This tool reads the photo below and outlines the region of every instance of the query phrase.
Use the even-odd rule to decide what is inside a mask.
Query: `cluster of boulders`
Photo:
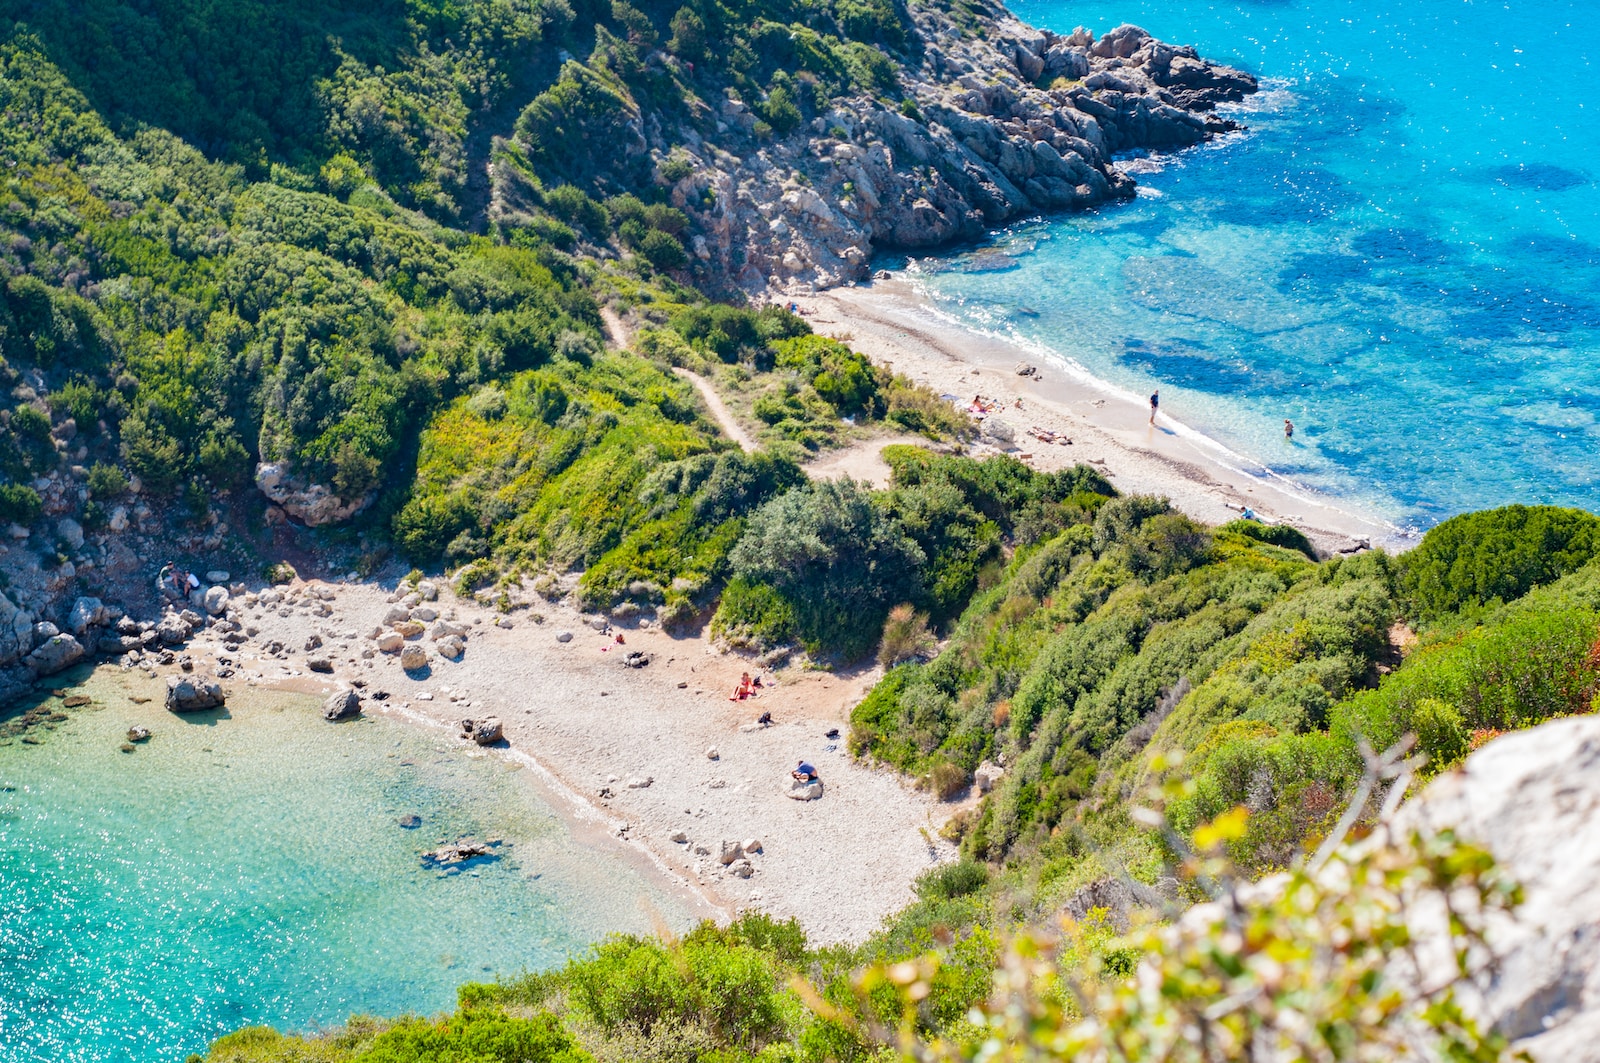
[[[1247,73],[1205,61],[1191,48],[1160,43],[1139,27],[1123,25],[1097,39],[1085,29],[1064,37],[1025,25],[1002,11],[985,19],[984,33],[966,32],[938,4],[909,7],[916,58],[899,73],[904,103],[896,108],[869,93],[833,100],[830,112],[774,138],[754,106],[729,94],[696,118],[650,114],[592,162],[597,178],[621,179],[641,161],[682,158],[691,169],[670,183],[670,202],[690,215],[690,271],[704,283],[751,291],[831,286],[866,278],[875,248],[927,248],[976,238],[1010,219],[1043,211],[1083,208],[1135,194],[1135,181],[1112,161],[1120,151],[1181,149],[1238,126],[1215,109],[1257,90],[1257,80]],[[510,221],[538,199],[515,166],[495,166],[493,212]],[[647,61],[666,67],[679,61],[658,50]]]
[[[672,842],[689,847],[697,857],[715,857],[721,870],[726,874],[736,878],[749,879],[757,870],[751,859],[764,851],[762,842],[756,838],[749,838],[742,841],[732,840],[723,840],[715,853],[707,843],[693,843],[685,830],[677,830],[669,837]]]
[[[427,647],[430,641],[437,656],[455,662],[464,655],[472,626],[455,620],[453,612],[443,615],[437,604],[438,588],[432,581],[421,580],[412,588],[402,587],[390,600],[391,606],[381,625],[370,631],[369,636],[378,651],[389,654],[398,654],[401,666],[407,673],[421,673],[430,667],[430,654]]]

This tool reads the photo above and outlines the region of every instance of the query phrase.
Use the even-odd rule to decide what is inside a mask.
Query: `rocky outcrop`
[[[1484,845],[1524,890],[1524,901],[1512,915],[1491,921],[1487,938],[1496,960],[1491,973],[1456,992],[1468,1009],[1542,1063],[1594,1058],[1600,1039],[1600,906],[1594,889],[1600,881],[1600,717],[1592,715],[1562,720],[1500,738],[1471,756],[1462,767],[1436,780],[1397,817],[1399,828],[1454,829],[1460,836]],[[1454,975],[1453,958],[1447,950],[1419,950],[1432,964],[1418,980],[1424,985],[1446,984]],[[1442,912],[1412,928],[1421,939],[1442,937]]]
[[[181,676],[170,676],[167,680],[166,707],[169,711],[181,713],[200,711],[221,707],[225,702],[226,696],[219,682],[213,678]]]
[[[913,44],[903,50],[899,84],[905,100],[897,110],[867,94],[830,100],[827,111],[774,140],[748,104],[720,92],[681,119],[652,114],[594,163],[600,184],[671,156],[690,162],[692,170],[669,185],[669,201],[689,216],[690,275],[703,286],[746,289],[826,287],[865,277],[875,250],[928,248],[977,237],[1012,218],[1040,212],[1078,209],[1134,195],[1135,182],[1113,162],[1120,151],[1182,149],[1238,126],[1216,110],[1257,90],[1252,75],[1205,61],[1192,48],[1168,45],[1135,26],[1120,26],[1098,39],[1084,29],[1065,37],[1025,25],[997,7],[979,34],[957,25],[934,4],[909,7]],[[537,197],[515,165],[494,166],[496,219],[515,224]],[[655,51],[648,63],[693,81],[674,56]]]
[[[366,507],[372,499],[371,493],[353,500],[342,499],[327,485],[309,482],[294,475],[286,463],[266,462],[258,465],[254,481],[259,491],[291,517],[309,526],[316,526],[343,521]]]

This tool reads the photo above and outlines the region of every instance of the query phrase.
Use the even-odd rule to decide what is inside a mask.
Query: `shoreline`
[[[1267,522],[1290,524],[1305,534],[1323,555],[1354,552],[1363,546],[1405,548],[1413,544],[1399,528],[1377,518],[1345,510],[1310,491],[1230,465],[1223,445],[1163,413],[1150,426],[1147,408],[1119,388],[1014,343],[969,329],[943,315],[901,276],[860,286],[836,288],[814,294],[782,296],[798,304],[816,332],[849,342],[860,353],[933,390],[965,399],[975,391],[1002,404],[993,415],[1016,432],[1011,448],[990,439],[974,448],[980,452],[1011,452],[1044,472],[1083,464],[1095,467],[1122,492],[1163,495],[1188,516],[1214,526],[1236,519],[1247,505]],[[1072,439],[1071,445],[1041,442],[1027,433],[1035,426]],[[1022,362],[1039,367],[1033,376],[1020,376],[1015,370]]]
[[[324,696],[356,686],[364,697],[361,711],[455,734],[462,718],[500,717],[507,741],[487,748],[460,740],[462,756],[498,756],[525,769],[535,792],[582,842],[606,842],[698,916],[724,922],[745,909],[798,919],[815,945],[860,942],[914,898],[911,885],[921,871],[954,857],[955,848],[936,832],[962,806],[936,800],[896,772],[851,762],[843,739],[826,739],[829,729],[847,730],[849,713],[880,675],[877,668],[828,672],[792,667],[766,673],[768,686],[755,701],[732,703],[726,695],[754,662],[740,653],[722,653],[704,636],[670,636],[647,621],[609,622],[609,635],[595,629],[604,619],[530,594],[508,615],[444,589],[423,607],[468,630],[465,653],[457,662],[442,658],[426,635],[408,641],[430,647],[428,670],[407,674],[395,654],[377,651],[374,640],[409,588],[311,579],[236,597],[229,614],[255,633],[234,649],[218,627],[197,632],[186,648],[199,675],[221,666],[235,670],[224,686],[235,699],[246,686]],[[827,790],[812,803],[788,799],[788,772],[800,757],[818,765]],[[720,862],[723,844],[759,840],[748,878]],[[637,650],[651,659],[643,668],[626,667],[622,657]],[[332,672],[311,671],[310,659],[328,658]],[[763,710],[774,714],[772,727],[754,725]],[[161,676],[180,673],[176,664],[155,669]]]

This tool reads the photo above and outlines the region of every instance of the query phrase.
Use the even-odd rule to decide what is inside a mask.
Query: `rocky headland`
[[[975,30],[933,5],[911,7],[911,40],[898,85],[904,96],[898,107],[866,92],[832,101],[830,111],[777,138],[748,104],[728,95],[675,122],[644,111],[624,124],[620,141],[595,161],[597,181],[642,161],[670,178],[670,202],[689,216],[690,273],[709,287],[750,291],[824,289],[867,277],[873,254],[889,249],[926,249],[977,238],[996,225],[1028,214],[1086,208],[1134,195],[1135,181],[1115,165],[1118,152],[1178,150],[1240,127],[1216,109],[1257,91],[1253,75],[1207,61],[1192,48],[1163,43],[1136,26],[1122,25],[1098,38],[1084,28],[1065,36],[1025,25],[996,4]],[[504,222],[525,221],[534,197],[525,174],[513,165],[495,164],[492,216]],[[681,61],[658,50],[647,61],[669,69]]]

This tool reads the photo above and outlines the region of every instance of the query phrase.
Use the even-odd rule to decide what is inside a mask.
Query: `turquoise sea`
[[[247,691],[221,712],[179,717],[160,708],[161,682],[102,668],[77,689],[96,701],[78,709],[47,702],[68,719],[29,732],[40,744],[0,744],[0,1063],[134,1063],[180,1061],[221,1034],[251,1023],[301,1030],[338,1025],[352,1014],[431,1013],[452,1008],[459,983],[548,968],[610,931],[647,932],[660,923],[681,930],[691,915],[605,841],[574,837],[514,763],[466,749],[450,734],[379,716],[335,725],[321,720],[316,697]],[[465,835],[504,838],[503,856],[450,876],[422,868],[419,852]],[[132,753],[118,751],[128,726],[147,725],[155,736]],[[399,825],[406,814],[421,816],[415,830]]]
[[[1515,502],[1600,507],[1600,108],[1590,89],[1600,51],[1600,19],[1589,0],[1415,0],[1403,4],[1368,0],[1018,0],[1012,7],[1025,20],[1066,33],[1081,24],[1099,33],[1125,21],[1259,75],[1265,90],[1235,113],[1250,130],[1186,153],[1134,162],[1143,191],[1133,203],[1076,216],[1029,221],[996,234],[988,254],[912,262],[914,275],[941,309],[968,325],[1022,342],[1143,399],[1159,386],[1163,411],[1227,447],[1245,467],[1283,476],[1416,533],[1457,512]],[[1282,436],[1285,417],[1296,425],[1292,444]]]

